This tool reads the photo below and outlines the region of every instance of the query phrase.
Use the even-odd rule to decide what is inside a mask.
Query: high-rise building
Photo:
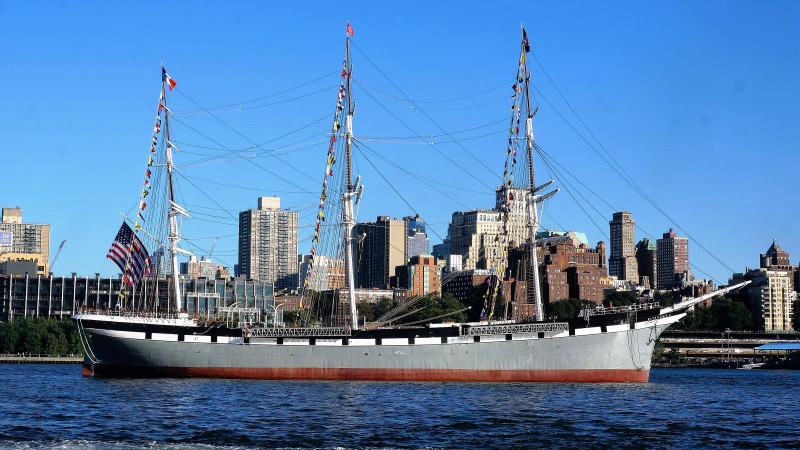
[[[660,290],[666,290],[680,286],[679,275],[689,273],[689,245],[688,238],[677,237],[674,231],[671,227],[669,232],[663,234],[662,239],[658,239],[656,244],[657,250],[657,283],[656,288]]]
[[[432,293],[439,293],[441,290],[440,284],[439,269],[436,263],[436,259],[431,255],[418,255],[412,257],[406,266],[401,266],[396,268],[396,274],[398,281],[398,287],[407,290],[409,295],[414,296],[420,296]]]
[[[450,239],[450,254],[462,255],[463,270],[482,269],[497,269],[500,263],[504,236],[502,232],[503,220],[500,208],[503,202],[504,194],[504,188],[496,188],[496,204],[494,209],[476,209],[464,212],[453,212],[448,231]],[[508,220],[508,240],[519,245],[528,241],[527,216],[526,208],[527,190],[514,188],[511,192],[512,196]]]
[[[407,225],[405,220],[391,219],[387,216],[379,216],[375,222],[358,223],[355,227],[355,232],[357,245],[355,253],[357,255],[355,263],[357,276],[356,287],[361,288],[389,289],[390,285],[390,279],[395,273],[396,267],[405,265],[408,260],[408,240]]]
[[[209,258],[203,255],[199,261],[196,256],[192,254],[188,262],[184,262],[180,263],[180,274],[187,275],[192,278],[206,278],[211,279],[222,278],[226,278],[229,276],[227,271],[224,267],[217,263],[214,262]]]
[[[451,253],[451,243],[450,245],[451,240],[449,235],[444,238],[443,243],[433,245],[433,248],[431,254],[438,259],[446,259]]]
[[[604,298],[604,290],[609,287],[609,281],[604,262],[606,255],[605,244],[600,240],[595,248],[591,248],[587,242],[581,239],[583,233],[563,233],[572,239],[547,244],[537,252],[541,275],[543,302],[550,303],[569,298],[590,300],[600,304]]]
[[[239,217],[239,273],[245,277],[267,283],[274,283],[275,288],[295,289],[299,285],[297,260],[298,248],[298,212],[281,210],[279,197],[259,197],[258,208],[240,212]]]
[[[0,223],[0,261],[20,261],[33,262],[36,266],[36,272],[40,275],[47,275],[49,271],[50,239],[50,225],[38,224],[26,224],[22,222],[22,208],[2,208],[2,219]]]
[[[329,258],[323,255],[314,255],[314,262],[308,288],[312,290],[320,292],[322,291],[342,289],[346,287],[346,274],[344,264],[344,260],[339,258]],[[301,288],[305,284],[305,280],[308,274],[308,267],[311,255],[307,254],[303,254],[298,256],[300,283]]]
[[[791,289],[791,278],[786,271],[775,271],[764,268],[760,268],[734,274],[729,284],[735,284],[745,280],[750,280],[751,284],[747,286],[747,293],[754,319],[762,321],[765,331],[789,331],[793,330],[791,322],[793,314],[793,303],[797,297],[796,293]]]
[[[796,281],[799,265],[790,265],[790,260],[789,253],[785,251],[780,247],[774,238],[773,242],[765,254],[760,254],[760,267],[768,269],[772,271],[777,271],[786,272],[789,277],[791,285],[791,289],[796,292],[800,292],[800,286]]]
[[[408,257],[410,258],[414,256],[425,254],[429,254],[429,239],[427,236],[425,223],[418,214],[415,216],[409,216],[404,218],[408,225]]]
[[[655,288],[657,279],[656,275],[657,271],[657,249],[656,242],[647,238],[644,238],[636,244],[636,258],[639,277],[639,284],[649,289]]]
[[[616,277],[620,280],[630,281],[634,283],[638,283],[639,279],[637,263],[635,256],[635,222],[631,217],[631,213],[625,211],[614,213],[610,222],[610,243],[609,254],[608,275]]]

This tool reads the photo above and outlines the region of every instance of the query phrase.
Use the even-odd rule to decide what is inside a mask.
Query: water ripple
[[[129,449],[140,448],[194,450],[261,448],[503,448],[591,449],[644,448],[695,448],[702,447],[764,449],[800,447],[800,425],[794,415],[800,408],[800,397],[795,394],[800,372],[713,370],[653,370],[650,384],[508,384],[249,381],[190,379],[106,380],[81,378],[78,366],[0,365],[0,447],[17,449]]]

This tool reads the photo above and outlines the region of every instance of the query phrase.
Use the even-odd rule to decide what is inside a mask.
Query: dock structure
[[[65,355],[0,355],[0,364],[79,364],[83,362],[84,358],[83,356]]]

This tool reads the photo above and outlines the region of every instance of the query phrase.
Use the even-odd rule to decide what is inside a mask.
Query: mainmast
[[[177,254],[186,252],[179,248],[177,244],[181,241],[177,220],[177,215],[181,214],[189,217],[188,213],[182,208],[175,203],[174,188],[173,179],[172,175],[174,166],[172,159],[172,146],[170,138],[169,115],[170,113],[167,107],[166,95],[166,91],[168,80],[171,80],[166,73],[162,65],[162,100],[164,108],[165,154],[167,173],[167,186],[169,202],[170,206],[168,212],[169,234],[168,233],[169,247],[173,276],[173,293],[175,301],[176,312],[180,313],[183,309],[179,279],[179,275]]]
[[[352,181],[351,164],[352,126],[352,121],[354,110],[351,95],[351,81],[352,65],[350,59],[349,42],[350,27],[348,23],[348,35],[346,39],[346,49],[345,62],[347,98],[347,113],[345,124],[346,178],[347,192],[342,195],[343,205],[343,215],[346,265],[348,284],[348,292],[351,321],[351,330],[358,330],[358,325],[355,295],[355,285],[353,243],[353,230],[355,223],[353,200],[355,193],[355,188]]]
[[[527,152],[527,161],[530,184],[530,190],[528,194],[527,211],[527,225],[529,233],[528,240],[530,244],[530,264],[532,276],[532,289],[536,314],[535,318],[538,322],[544,320],[542,295],[539,277],[536,235],[539,227],[538,210],[537,206],[539,201],[552,196],[556,191],[540,196],[535,193],[551,183],[547,183],[538,188],[535,185],[533,165],[533,156],[534,140],[532,124],[532,120],[537,110],[531,111],[530,92],[530,75],[527,65],[526,53],[530,51],[530,44],[525,29],[521,26],[522,39],[520,60],[523,68],[527,116],[525,120],[525,136]]]

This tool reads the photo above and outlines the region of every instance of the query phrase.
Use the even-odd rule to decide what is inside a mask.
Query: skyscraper
[[[677,279],[677,275],[689,272],[689,259],[688,238],[677,237],[674,231],[671,227],[668,233],[664,233],[662,239],[657,240],[657,283],[656,288],[661,290],[670,289],[678,285]]]
[[[33,262],[36,266],[38,275],[46,275],[49,271],[50,241],[50,225],[38,224],[27,224],[22,222],[22,208],[2,208],[2,219],[0,223],[0,261],[23,260]]]
[[[610,246],[608,272],[610,276],[614,276],[621,280],[626,280],[635,283],[639,282],[637,263],[635,257],[635,241],[634,237],[635,223],[631,216],[630,212],[623,211],[614,213],[610,222]]]
[[[298,246],[298,213],[293,211],[284,211],[280,209],[280,197],[259,197],[258,208],[240,212],[239,217],[239,255],[238,262],[240,275],[267,283],[274,283],[275,288],[296,289],[299,283],[297,262]]]
[[[786,272],[789,277],[791,285],[791,291],[800,292],[800,287],[797,283],[796,280],[799,268],[798,265],[791,265],[789,253],[785,251],[779,245],[775,239],[765,254],[760,254],[760,268],[765,268],[774,271],[779,271]]]
[[[501,208],[504,201],[505,189],[500,187],[496,189],[496,204],[494,209],[475,209],[464,212],[454,212],[447,232],[450,239],[450,254],[462,256],[463,270],[482,269],[497,269],[501,261],[501,256],[504,239],[519,245],[528,241],[527,212],[527,193],[526,189],[512,188],[511,193],[510,208],[508,212],[508,234],[506,238],[503,234],[503,224]]]
[[[411,258],[411,257],[425,254],[429,254],[429,239],[427,236],[425,223],[418,214],[415,216],[409,216],[404,218],[408,225],[408,257]]]
[[[386,289],[390,288],[390,277],[394,275],[396,267],[405,265],[408,260],[408,243],[407,226],[405,220],[391,219],[387,216],[379,216],[375,222],[357,223],[355,229],[355,234],[357,238],[356,257],[356,270],[357,274],[356,287]]]
[[[655,288],[657,279],[656,273],[657,269],[657,247],[655,242],[647,238],[644,238],[636,244],[636,260],[640,279],[639,284],[648,288]]]

